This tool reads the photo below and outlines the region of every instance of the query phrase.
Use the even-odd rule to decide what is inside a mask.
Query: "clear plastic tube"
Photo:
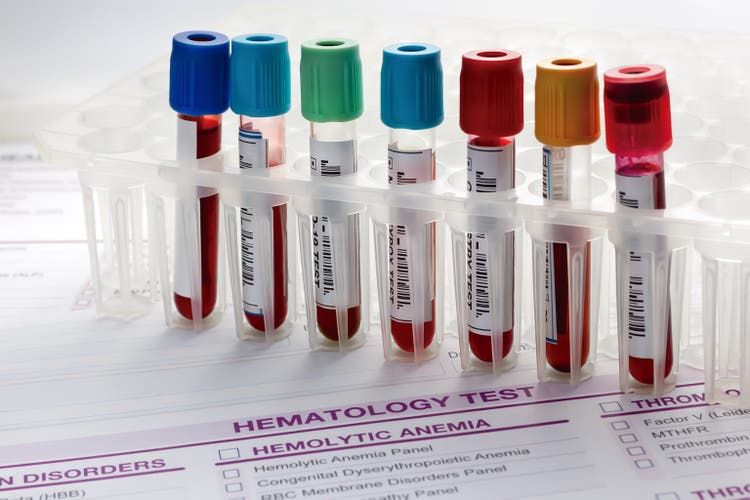
[[[568,244],[563,242],[548,242],[546,247],[545,272],[545,309],[546,353],[547,361],[555,370],[566,373],[571,371],[570,324],[570,279],[568,267]],[[543,197],[548,200],[585,201],[590,200],[590,183],[591,149],[590,145],[567,147],[543,146]],[[586,245],[584,258],[585,280],[583,296],[583,315],[581,323],[580,368],[587,363],[590,349],[590,313],[591,246],[589,241]],[[574,233],[577,228],[570,228],[566,230]]]
[[[637,248],[631,248],[628,255],[629,276],[627,302],[628,314],[628,362],[629,372],[635,380],[644,384],[654,384],[654,340],[655,332],[651,331],[654,313],[651,309],[654,304],[667,303],[666,319],[666,345],[664,373],[665,378],[671,373],[673,364],[672,343],[672,330],[669,300],[652,300],[654,278],[652,274],[652,252],[639,252]],[[615,155],[617,198],[618,205],[640,209],[665,209],[666,202],[663,153],[657,153],[638,157]]]
[[[357,170],[356,121],[352,120],[345,122],[311,122],[310,131],[310,148],[311,172],[312,176],[331,177],[354,174]],[[333,341],[340,341],[340,336],[336,305],[336,290],[333,277],[332,237],[327,216],[312,217],[313,245],[313,257],[316,269],[320,270],[319,277],[315,279],[316,314],[318,328],[325,337]],[[360,330],[361,318],[360,240],[360,214],[352,214],[347,218],[345,251],[348,256],[346,274],[348,295],[346,317],[347,338],[351,338]]]
[[[217,278],[219,223],[219,195],[215,189],[198,187],[199,211],[201,289],[201,318],[207,317],[214,309],[217,297]],[[206,158],[220,152],[222,115],[208,115],[196,117],[178,114],[179,125],[178,130],[178,160],[186,160]],[[185,234],[183,230],[183,217],[179,204],[176,216],[175,246],[174,297],[176,309],[183,317],[193,320],[192,300],[188,278]]]
[[[243,307],[246,319],[253,328],[262,331],[279,328],[284,322],[288,314],[287,203],[268,206],[242,208],[240,213],[241,231]],[[258,117],[240,116],[239,151],[240,169],[246,169],[275,167],[285,162],[285,115],[278,115],[269,117]],[[271,308],[263,302],[265,295],[257,278],[259,274],[258,266],[266,263],[258,263],[257,238],[272,238],[272,249],[273,303]],[[272,226],[272,234],[260,235],[255,221],[256,210],[271,210]],[[272,329],[267,323],[264,311],[273,311],[274,319]]]
[[[480,361],[493,362],[492,330],[492,308],[497,307],[503,308],[502,343],[502,357],[504,358],[510,353],[514,338],[514,303],[515,237],[513,233],[505,234],[505,249],[506,261],[502,263],[505,280],[501,303],[490,303],[490,276],[487,259],[488,253],[486,233],[466,233],[466,269],[467,287],[466,308],[469,345],[472,352]],[[469,135],[467,147],[468,167],[467,188],[470,193],[491,193],[515,188],[515,141],[513,137],[482,137]]]
[[[426,266],[425,272],[417,273],[425,278],[419,283],[414,281],[412,271],[409,267],[409,245],[406,225],[392,224],[388,225],[389,239],[389,264],[388,268],[390,284],[391,318],[391,335],[397,346],[408,352],[415,352],[412,307],[422,307],[425,320],[423,326],[423,348],[425,349],[433,342],[435,335],[436,223],[430,222],[425,233],[427,254],[424,259],[418,258],[411,261],[424,262]],[[421,130],[389,129],[388,158],[388,181],[390,185],[416,184],[433,181],[435,177],[435,128]],[[425,298],[422,305],[412,304],[413,291],[411,287],[422,286],[422,293],[416,295]],[[398,217],[408,220],[409,212],[404,210]]]

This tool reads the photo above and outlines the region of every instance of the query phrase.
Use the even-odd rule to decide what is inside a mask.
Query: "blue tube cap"
[[[403,43],[388,46],[383,49],[383,60],[381,70],[381,120],[387,127],[417,130],[433,128],[440,124],[444,119],[443,102],[443,81],[440,57],[440,49],[434,45],[422,43]]]
[[[173,39],[170,61],[170,83],[169,100],[171,108],[178,113],[190,116],[199,116],[224,113],[229,107],[229,38],[221,33],[206,31],[187,31],[176,34]]]
[[[238,36],[232,39],[232,51],[230,67],[230,96],[231,108],[236,114],[255,117],[267,117],[280,115],[288,112],[291,106],[291,71],[287,37],[275,34],[249,34]]]

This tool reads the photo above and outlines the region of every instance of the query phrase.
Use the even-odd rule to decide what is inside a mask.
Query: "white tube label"
[[[473,333],[484,335],[492,335],[489,271],[488,261],[489,245],[486,233],[467,233],[466,261],[468,326]],[[499,147],[481,147],[469,144],[467,152],[467,191],[477,193],[489,193],[515,188],[515,152],[514,143]],[[514,241],[514,234],[506,234],[504,238],[505,250],[505,259],[503,272],[505,281],[501,297],[494,297],[494,304],[502,304],[503,312],[502,332],[508,331],[513,327]]]
[[[185,228],[185,221],[183,203],[189,200],[178,200],[175,211],[174,252],[174,272],[173,281],[174,293],[183,297],[192,298],[188,272],[188,261],[186,249],[187,242]],[[196,121],[185,120],[178,117],[177,122],[177,159],[180,163],[197,159],[197,125]],[[199,246],[199,240],[194,243]]]
[[[312,238],[315,294],[317,305],[329,308],[336,308],[336,284],[334,278],[334,264],[344,262],[344,256],[336,256],[334,261],[331,225],[329,218],[324,216],[318,217],[313,216],[312,221]],[[312,176],[332,177],[356,173],[355,141],[351,140],[347,141],[319,141],[310,137],[310,168]],[[348,264],[343,271],[347,284],[348,292],[347,303],[348,307],[360,306],[360,281],[359,216],[355,214],[348,217],[346,221],[347,245],[343,246],[347,252]]]
[[[653,319],[652,301],[653,285],[652,265],[653,255],[647,252],[642,253],[631,250],[628,257],[629,275],[627,296],[628,318],[628,354],[632,357],[648,359],[654,359],[653,344],[653,337],[649,329]],[[629,176],[616,174],[616,189],[618,203],[623,206],[639,209],[647,209],[664,208],[657,198],[657,175]]]
[[[391,318],[396,321],[409,322],[413,321],[412,298],[412,286],[419,286],[424,296],[422,303],[424,321],[432,321],[432,302],[434,295],[435,226],[432,222],[425,228],[425,259],[416,259],[421,268],[420,278],[417,283],[409,266],[409,239],[406,226],[390,224],[388,228],[389,234],[389,294],[391,306]],[[414,184],[428,182],[434,179],[434,153],[432,149],[412,151],[402,151],[389,147],[388,152],[388,182],[392,185]]]
[[[263,301],[262,284],[258,282],[258,261],[256,244],[257,226],[254,208],[242,208],[240,212],[241,238],[241,244],[243,308],[247,314],[256,315],[263,315]],[[244,130],[240,128],[238,134],[239,169],[268,168],[268,140],[262,137],[262,132],[253,130]],[[269,239],[272,235],[264,235]]]
[[[239,129],[238,140],[239,164],[241,169],[264,168],[268,168],[268,139],[263,138],[261,131],[253,131]]]
[[[311,175],[325,177],[347,175],[355,173],[356,169],[355,144],[353,140],[343,141],[319,141],[310,137],[310,157]]]
[[[569,148],[559,147],[545,147],[543,149],[543,165],[542,194],[544,199],[555,200],[570,200],[571,184],[571,160]],[[567,286],[567,283],[556,284],[554,279],[555,263],[553,250],[554,244],[548,242],[546,246],[545,267],[545,316],[547,333],[546,341],[554,344],[558,343],[557,334],[557,314],[555,300],[556,294],[555,285]]]

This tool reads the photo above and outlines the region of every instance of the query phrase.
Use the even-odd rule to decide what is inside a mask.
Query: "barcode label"
[[[336,308],[336,294],[337,286],[334,275],[334,266],[338,262],[334,261],[331,227],[328,217],[320,217],[312,216],[312,230],[314,281],[317,304],[325,307]],[[347,227],[346,233],[348,242],[345,246],[348,258],[348,268],[343,270],[343,276],[347,279],[348,291],[347,307],[358,306],[360,301],[359,236],[359,215],[350,215],[346,221]],[[337,256],[336,259],[341,259],[339,263],[344,259]]]
[[[241,244],[243,307],[245,312],[252,315],[263,315],[263,302],[261,290],[262,284],[258,283],[258,269],[256,241],[256,234],[257,228],[254,210],[249,208],[243,208],[240,213],[241,227]]]
[[[261,131],[250,131],[239,128],[238,141],[239,163],[241,169],[268,168],[268,140],[262,137]]]
[[[571,171],[570,158],[568,148],[556,147],[543,147],[543,168],[542,191],[544,199],[557,200],[566,200],[570,199],[570,181]]]
[[[616,186],[617,200],[619,205],[631,208],[642,209],[652,209],[665,208],[663,202],[657,199],[657,184],[664,179],[657,177],[662,174],[635,176],[628,176],[620,174],[616,174]]]
[[[414,151],[403,151],[388,147],[388,181],[389,185],[399,185],[414,184],[432,181],[435,177],[434,162],[434,152],[430,149]]]
[[[484,147],[469,145],[467,149],[467,192],[486,193],[506,190],[515,188],[515,143],[511,142],[507,145],[499,147]]]
[[[409,245],[406,227],[402,225],[389,225],[389,266],[391,313],[391,318],[398,321],[409,322],[413,319],[411,286],[420,286],[424,297],[423,306],[425,322],[432,319],[431,303],[432,297],[431,277],[433,256],[434,226],[430,223],[426,248],[428,254],[426,260],[419,259],[418,265],[422,265],[422,281],[414,284],[409,266]],[[435,180],[435,165],[433,149],[403,151],[388,147],[388,184],[395,185],[416,184]]]
[[[489,335],[492,333],[491,308],[501,306],[503,310],[503,321],[501,327],[503,332],[511,329],[513,324],[514,238],[513,234],[505,234],[505,259],[503,272],[505,281],[501,297],[493,297],[494,300],[490,300],[490,281],[488,261],[489,243],[485,233],[467,233],[467,242],[466,258],[468,325],[472,332]]]
[[[652,272],[652,253],[642,253],[631,250],[628,257],[629,275],[627,295],[628,319],[628,354],[633,357],[649,359],[653,359],[653,335],[650,329],[653,321],[652,300],[653,287]],[[616,185],[618,205],[639,209],[647,209],[664,208],[664,202],[657,197],[657,184],[663,182],[663,178],[656,177],[663,174],[636,176],[616,175]]]
[[[356,172],[356,165],[355,144],[353,140],[328,142],[310,138],[310,161],[311,175],[326,177],[332,177],[352,174]]]
[[[258,283],[258,269],[256,241],[257,226],[254,210],[250,208],[242,208],[240,214],[241,238],[241,246],[243,305],[245,313],[253,315],[263,315],[263,303],[262,284]],[[261,131],[251,130],[244,130],[240,128],[238,134],[238,142],[239,164],[241,169],[268,168],[268,140],[263,138]]]
[[[631,357],[653,359],[653,338],[649,331],[652,320],[651,287],[652,287],[651,270],[652,255],[648,253],[638,253],[630,250],[629,257],[630,276],[628,284],[628,352]]]
[[[512,234],[505,235],[505,254],[504,271],[505,285],[501,297],[494,297],[491,303],[489,289],[489,268],[488,264],[489,244],[485,233],[467,233],[466,264],[468,325],[471,331],[480,334],[492,335],[491,307],[503,307],[503,316],[502,331],[511,330],[513,322],[513,306],[514,238]],[[482,147],[468,144],[467,151],[467,191],[477,193],[491,193],[515,188],[515,144],[512,142],[506,145],[497,147]]]
[[[545,316],[546,342],[553,344],[558,344],[557,325],[557,314],[555,300],[554,259],[554,243],[546,243],[545,260],[545,289],[544,294]],[[565,286],[568,284],[562,284]]]

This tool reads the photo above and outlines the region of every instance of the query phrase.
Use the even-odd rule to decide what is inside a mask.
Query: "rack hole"
[[[246,40],[254,42],[265,42],[272,41],[273,37],[272,36],[264,35],[253,35],[248,37],[247,36]]]

